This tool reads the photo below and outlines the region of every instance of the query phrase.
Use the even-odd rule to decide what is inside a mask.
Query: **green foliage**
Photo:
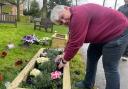
[[[38,69],[44,72],[45,71],[50,73],[56,70],[56,66],[54,61],[48,61],[46,62],[45,62],[41,64],[38,65]]]
[[[49,61],[39,64],[37,64],[37,69],[39,69],[42,73],[42,74],[36,77],[28,76],[27,81],[26,79],[26,83],[23,83],[21,84],[23,88],[26,87],[24,88],[39,89],[61,89],[62,87],[62,77],[59,79],[52,80],[51,77],[51,73],[55,71],[56,69],[56,65],[54,61],[55,60],[49,60]],[[48,52],[50,52],[51,52],[51,51],[48,51],[48,48],[47,51]],[[52,49],[52,51],[53,52],[53,50],[56,50],[54,49]],[[53,53],[58,52],[57,51],[54,51],[55,52]]]
[[[36,79],[35,85],[37,89],[50,89],[51,86],[52,88],[52,82],[50,76],[50,74],[46,72],[41,75],[43,76],[38,76]]]
[[[32,15],[34,17],[39,17],[40,16],[39,9],[40,11],[39,7],[39,3],[35,0],[34,0],[31,2],[30,11],[29,10],[30,15]]]
[[[5,13],[11,13],[11,8],[13,8],[9,5],[4,5],[6,6],[3,6],[2,12]]]
[[[39,30],[34,30],[33,26],[35,25],[29,23],[25,24],[27,23],[18,23],[17,29],[13,24],[0,24],[0,39],[1,37],[0,44],[0,52],[1,52],[6,49],[5,48],[9,42],[10,42],[14,43],[15,47],[16,48],[8,50],[8,55],[4,58],[0,58],[0,73],[2,73],[4,77],[4,79],[1,83],[0,81],[0,89],[7,89],[4,87],[4,83],[7,81],[11,82],[20,72],[24,65],[25,67],[26,63],[25,61],[27,61],[31,60],[31,59],[36,53],[39,49],[43,47],[44,46],[38,45],[31,45],[30,48],[25,48],[18,45],[22,43],[21,38],[22,40],[23,36],[30,34],[34,34],[38,36],[38,38],[49,37],[55,33],[47,33],[43,30],[45,29]],[[54,27],[54,31],[55,30],[59,33],[63,34],[67,33],[67,31],[65,27],[61,26],[59,26],[55,25]],[[21,66],[17,66],[16,68],[15,63],[17,59],[21,59],[23,60],[23,64]]]
[[[50,60],[55,58],[56,56],[62,54],[62,52],[57,50],[51,49],[46,49],[43,51],[47,52],[47,55]]]
[[[67,0],[49,0],[48,4],[48,8],[49,10],[54,9],[52,8],[56,5],[63,5],[70,6],[71,5],[71,1]]]
[[[83,79],[84,79],[85,73],[85,71],[84,60],[81,59],[81,55],[78,54],[71,60],[70,65],[71,79],[72,84],[71,82],[72,85],[72,89],[79,89],[74,86],[75,82],[77,82]]]
[[[62,79],[55,80],[51,80],[50,73],[48,73],[44,72],[42,75],[35,77],[37,78],[31,77],[32,78],[32,82],[34,83],[30,84],[26,83],[28,82],[24,82],[19,86],[23,86],[24,88],[31,89],[58,89],[57,86],[59,85],[60,86],[61,85],[62,87]]]
[[[48,19],[50,16],[51,11],[55,5],[62,5],[71,6],[71,1],[67,0],[49,0],[49,1],[47,5],[47,10],[48,8],[47,15]]]

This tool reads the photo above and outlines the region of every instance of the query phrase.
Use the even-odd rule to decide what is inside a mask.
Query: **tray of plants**
[[[60,69],[57,68],[57,63],[54,62],[54,58],[55,59],[57,55],[59,55],[63,53],[63,49],[59,49],[58,47],[58,49],[48,48],[44,48],[40,49],[37,53],[30,61],[26,66],[12,82],[7,89],[71,89],[70,76],[69,64],[68,62],[64,68]]]

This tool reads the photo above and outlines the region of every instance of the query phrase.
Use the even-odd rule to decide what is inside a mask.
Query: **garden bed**
[[[20,87],[21,83],[27,80],[28,77],[31,70],[34,70],[32,69],[36,66],[37,58],[41,57],[40,56],[40,55],[44,49],[43,48],[39,50],[36,54],[26,66],[12,82],[8,88],[9,89],[27,89],[25,88]],[[69,63],[67,63],[63,70],[63,75],[62,79],[63,77],[62,81],[63,79],[62,84],[62,89],[71,89],[70,78],[70,74],[69,70],[70,72],[69,67]]]

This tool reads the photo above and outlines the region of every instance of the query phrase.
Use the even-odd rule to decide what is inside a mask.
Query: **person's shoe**
[[[128,57],[121,57],[122,61],[127,61],[128,59]]]
[[[84,81],[79,81],[81,82],[77,82],[75,83],[75,87],[76,87],[84,89],[98,89],[100,88],[92,87],[94,88],[90,88],[84,85]]]
[[[92,88],[88,88],[84,85],[84,81],[79,81],[81,82],[77,82],[75,83],[75,87],[76,87],[84,89],[90,89]]]

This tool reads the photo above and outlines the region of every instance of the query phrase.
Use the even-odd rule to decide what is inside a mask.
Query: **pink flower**
[[[59,77],[63,74],[59,71],[55,71],[51,73],[51,79],[53,80],[59,78],[61,78]]]

